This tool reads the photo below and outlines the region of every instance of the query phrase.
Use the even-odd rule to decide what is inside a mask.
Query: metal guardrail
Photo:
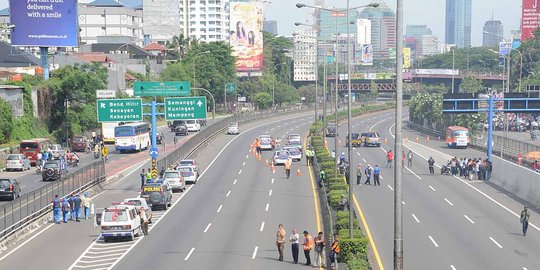
[[[72,192],[78,193],[105,180],[106,176],[104,162],[100,160],[81,168],[73,173],[69,173],[64,179],[52,182],[39,189],[26,193],[19,198],[0,207],[0,242],[12,234],[35,221],[51,211],[51,202],[56,194],[60,197],[65,197]]]

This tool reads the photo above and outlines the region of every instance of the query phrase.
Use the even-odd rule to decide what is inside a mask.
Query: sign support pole
[[[492,137],[493,131],[493,115],[494,99],[492,95],[489,96],[488,115],[488,133],[487,150],[488,162],[492,162],[492,148],[493,141]]]
[[[49,72],[48,53],[48,47],[39,47],[40,49],[40,56],[41,66],[43,69],[43,76],[44,80],[48,80],[49,78]]]
[[[157,130],[156,111],[156,101],[154,100],[152,101],[151,102],[151,123],[152,127],[151,132],[151,137],[152,149],[155,149],[156,147],[156,136]],[[154,165],[152,169],[157,169],[155,166],[156,162],[152,162],[152,165]],[[153,157],[151,158],[157,161],[157,155],[156,157]]]

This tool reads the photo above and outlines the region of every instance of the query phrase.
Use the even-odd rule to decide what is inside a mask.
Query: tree
[[[309,85],[305,85],[298,88],[297,93],[299,97],[303,97],[305,98],[305,102],[311,103],[315,102],[315,84],[307,84]],[[322,89],[319,90],[322,92]],[[322,93],[318,93],[319,95]]]
[[[167,47],[173,50],[168,53],[168,54],[170,58],[177,60],[182,60],[184,57],[189,47],[190,43],[190,39],[189,37],[185,37],[183,33],[178,34],[180,35],[175,35],[172,40],[173,41],[167,42]]]
[[[464,77],[460,86],[461,89],[466,93],[478,93],[483,91],[483,88],[482,81],[471,75],[467,75],[469,76]]]
[[[13,129],[13,115],[11,106],[8,102],[1,98],[0,99],[0,143],[4,143],[7,142],[10,138],[11,133]]]
[[[272,97],[269,93],[265,92],[259,92],[254,95],[253,100],[259,109],[266,109],[271,107],[272,103]]]

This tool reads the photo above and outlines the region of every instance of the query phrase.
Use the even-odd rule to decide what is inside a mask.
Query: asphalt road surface
[[[404,269],[506,269],[540,269],[540,258],[537,253],[540,248],[540,237],[539,228],[534,225],[538,211],[532,210],[528,233],[526,237],[522,235],[519,215],[523,207],[523,203],[512,198],[511,194],[507,194],[483,181],[471,181],[440,174],[440,167],[435,167],[435,174],[430,176],[426,160],[432,155],[439,166],[454,156],[461,157],[485,157],[484,153],[471,149],[447,149],[442,142],[430,140],[420,134],[407,131],[402,136],[408,139],[405,143],[405,153],[410,149],[414,152],[413,167],[403,169],[403,203]],[[362,211],[375,244],[374,263],[379,269],[391,269],[393,265],[393,215],[394,207],[393,196],[394,185],[393,168],[386,168],[386,150],[394,149],[393,136],[394,112],[381,112],[372,115],[366,119],[353,120],[353,132],[363,132],[371,130],[380,132],[384,144],[380,147],[360,147],[352,150],[353,182],[356,184],[356,168],[360,162],[363,170],[367,164],[381,167],[381,186],[375,186],[362,184],[367,179],[363,176],[361,185],[354,185],[354,192]],[[338,153],[347,151],[344,147],[345,137],[338,138],[341,142]],[[339,129],[341,134],[347,134],[347,124],[342,124]],[[328,138],[328,147],[333,148],[334,142],[333,138]],[[401,154],[395,155],[397,162],[401,162]],[[495,168],[493,177],[497,177]]]
[[[292,227],[301,232],[306,230],[313,234],[322,229],[317,215],[313,185],[304,160],[293,163],[291,178],[285,179],[284,167],[275,167],[275,174],[265,162],[271,156],[271,152],[264,152],[260,161],[250,151],[250,145],[256,136],[264,134],[285,138],[290,133],[306,134],[313,118],[311,113],[269,119],[266,123],[257,122],[240,126],[241,135],[221,135],[211,142],[195,157],[201,165],[202,174],[197,184],[190,186],[184,193],[175,193],[173,207],[166,211],[155,211],[150,236],[137,238],[134,242],[120,242],[104,243],[98,238],[99,230],[93,227],[93,220],[84,220],[80,223],[71,222],[67,224],[45,226],[25,243],[3,254],[0,260],[0,269],[147,269],[297,269],[303,266],[291,264],[292,259],[290,245],[285,248],[285,262],[279,262],[275,239],[278,224],[283,223],[289,237]],[[128,197],[137,197],[140,185],[139,176],[140,168],[145,168],[149,165],[146,159],[139,162],[132,160],[126,177],[93,199],[97,207],[104,207]],[[299,263],[306,262],[301,253]],[[295,175],[299,168],[301,176]]]

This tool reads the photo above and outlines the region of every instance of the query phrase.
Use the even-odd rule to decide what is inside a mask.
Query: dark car
[[[153,211],[159,207],[160,207],[166,210],[171,206],[172,198],[172,188],[167,181],[157,181],[159,182],[146,183],[143,187],[141,193],[141,197],[145,199],[151,208]]]
[[[329,137],[336,137],[337,133],[336,131],[336,127],[334,126],[327,126],[326,131],[326,136]]]
[[[8,178],[2,178],[4,179],[0,179],[0,198],[4,199],[5,198],[10,199],[8,200],[13,200],[16,198],[20,197],[21,193],[21,189],[19,184],[16,179]]]
[[[179,135],[186,136],[188,135],[188,131],[187,126],[183,125],[179,125],[181,126],[177,126],[174,131],[175,132],[175,136],[181,136]]]
[[[85,152],[87,148],[88,146],[89,148],[89,143],[88,139],[84,136],[73,136],[71,142],[71,147],[74,152]]]
[[[162,144],[164,141],[164,136],[163,132],[157,132],[156,135],[156,143],[158,144]]]
[[[66,170],[61,168],[61,166],[60,161],[49,161],[51,162],[46,162],[43,167],[42,176],[43,181],[50,181],[59,180],[63,178],[67,173],[67,171]]]
[[[196,121],[201,125],[199,126],[207,126],[207,120],[205,119],[200,119]]]
[[[186,125],[186,122],[182,120],[176,120],[172,122],[169,126],[169,127],[172,133],[173,132],[174,132],[178,126],[185,125]]]

